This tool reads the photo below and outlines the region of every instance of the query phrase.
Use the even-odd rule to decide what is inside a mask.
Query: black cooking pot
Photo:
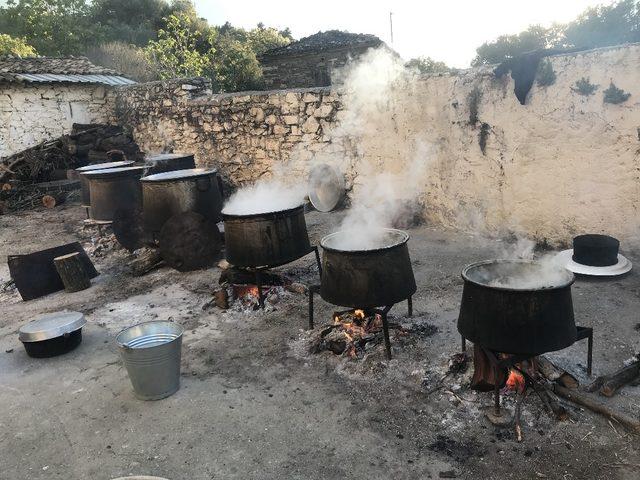
[[[19,329],[19,339],[23,344],[28,355],[37,358],[48,358],[66,353],[74,349],[82,342],[82,327],[87,323],[81,312],[56,312],[39,317]]]
[[[132,166],[135,161],[119,161],[115,162],[111,162],[89,165],[76,169],[76,171],[79,175],[81,187],[81,195],[82,205],[86,207],[90,206],[90,199],[89,182],[84,173],[91,171],[125,167]]]
[[[481,346],[497,352],[515,354],[537,355],[566,348],[576,341],[576,330],[572,303],[571,288],[575,275],[561,267],[547,266],[531,261],[488,260],[469,265],[462,270],[464,285],[461,306],[458,321],[458,329],[463,337]]]
[[[410,235],[402,231],[393,229],[383,229],[379,245],[371,249],[349,249],[344,247],[347,237],[352,236],[352,232],[340,231],[324,237],[321,242],[323,250],[321,285],[320,295],[324,300],[335,305],[357,308],[369,308],[392,305],[410,297],[417,291],[407,244]]]
[[[222,191],[220,179],[215,169],[196,168],[166,172],[143,177],[141,181],[142,185],[144,229],[148,233],[159,233],[166,221],[174,215],[187,212],[199,213],[206,219],[216,223],[221,220],[222,198]]]
[[[274,267],[288,263],[310,253],[312,249],[308,236],[304,214],[304,207],[301,205],[290,209],[274,212],[244,215],[229,214],[223,211],[226,252],[226,260],[234,266],[248,268]]]
[[[149,155],[145,156],[145,176],[171,171],[195,168],[195,160],[193,154],[175,153],[164,153],[162,154]]]
[[[126,167],[101,170],[95,170],[84,173],[90,184],[90,215],[93,220],[112,221],[116,211],[120,209],[132,211],[142,207],[142,198],[140,182],[144,167]]]

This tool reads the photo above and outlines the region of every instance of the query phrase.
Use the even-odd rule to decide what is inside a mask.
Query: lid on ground
[[[89,165],[81,167],[75,170],[79,172],[84,172],[96,170],[109,169],[134,165],[134,161],[128,160],[130,161],[123,161],[111,162],[96,164]]]
[[[154,174],[143,177],[140,181],[167,181],[194,178],[216,174],[218,170],[203,168],[194,168],[192,169],[185,169],[159,173]]]
[[[79,312],[61,311],[63,312],[55,312],[41,316],[21,327],[19,331],[19,340],[23,342],[34,342],[47,340],[59,337],[67,333],[73,332],[81,328],[86,324],[86,320],[83,314]]]

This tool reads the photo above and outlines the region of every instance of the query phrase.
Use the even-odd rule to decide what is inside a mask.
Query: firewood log
[[[86,269],[78,252],[74,252],[69,254],[57,257],[53,260],[55,268],[63,282],[66,292],[74,292],[83,290],[90,287],[90,279],[86,271]]]
[[[640,423],[639,421],[626,415],[612,410],[600,403],[591,395],[587,393],[578,392],[577,390],[571,390],[558,384],[554,384],[554,392],[559,396],[576,404],[584,407],[596,413],[598,413],[622,425],[632,433],[640,434]]]
[[[163,260],[159,249],[153,248],[146,248],[138,257],[129,263],[129,265],[131,272],[134,276],[141,276],[160,266],[163,262]]]
[[[60,205],[65,202],[66,198],[66,194],[62,192],[58,193],[53,193],[45,195],[41,198],[42,203],[46,208],[50,209]]]
[[[588,387],[587,391],[594,391],[599,390],[599,393],[607,397],[612,397],[619,388],[632,382],[640,376],[640,361],[637,361],[629,365],[620,369],[612,374],[599,377]]]
[[[558,383],[563,386],[570,389],[578,389],[579,383],[575,377],[567,372],[563,369],[555,365],[547,358],[541,355],[537,357],[536,361],[539,372],[550,381]]]

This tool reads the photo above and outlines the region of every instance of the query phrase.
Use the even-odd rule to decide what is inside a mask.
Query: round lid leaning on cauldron
[[[610,236],[598,234],[586,234],[577,236],[573,240],[573,261],[582,265],[601,267],[616,265],[618,261],[619,246],[620,242],[617,239]]]
[[[123,161],[111,162],[96,164],[87,165],[76,169],[77,172],[81,173],[98,170],[109,169],[124,167],[132,166],[135,162],[131,160]]]
[[[141,178],[141,182],[156,182],[177,181],[217,174],[217,169],[197,168],[191,169],[184,169],[165,172],[148,175]]]
[[[129,176],[142,175],[144,168],[143,166],[132,166],[130,167],[110,168],[106,169],[92,170],[80,173],[91,179],[100,178],[108,178]]]
[[[66,311],[47,314],[37,318],[20,328],[19,333],[19,340],[23,342],[35,342],[47,340],[59,337],[65,334],[71,333],[81,328],[86,324],[86,320],[81,312]]]

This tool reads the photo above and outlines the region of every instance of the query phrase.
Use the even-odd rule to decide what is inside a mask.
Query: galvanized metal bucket
[[[119,333],[115,339],[132,384],[136,397],[142,400],[158,400],[169,396],[179,390],[181,351],[183,328],[176,323],[165,321],[153,321],[138,324],[128,328]]]

